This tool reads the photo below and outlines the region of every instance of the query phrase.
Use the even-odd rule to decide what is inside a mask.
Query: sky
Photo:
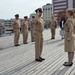
[[[0,19],[9,19],[14,18],[15,13],[16,14],[19,14],[21,19],[22,18],[25,16],[28,16],[28,18],[30,14],[34,12],[36,8],[42,7],[42,6],[47,4],[48,3],[52,3],[52,0],[0,0]]]

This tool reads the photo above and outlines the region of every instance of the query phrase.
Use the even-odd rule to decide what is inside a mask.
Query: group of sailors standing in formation
[[[75,46],[75,24],[74,13],[75,13],[74,9],[68,9],[67,8],[66,13],[67,20],[66,20],[63,18],[61,18],[61,20],[59,24],[61,29],[61,35],[63,40],[64,37],[64,48],[65,52],[69,53],[68,54],[68,62],[66,62],[62,65],[67,66],[71,66],[73,65],[73,61]],[[43,32],[45,23],[44,22],[42,18],[41,19],[42,14],[42,10],[43,9],[39,8],[35,10],[36,14],[36,16],[32,16],[32,20],[30,22],[31,38],[31,42],[35,42],[35,61],[40,62],[44,61],[46,59],[42,58],[41,54],[42,56],[43,44]],[[19,43],[20,32],[20,28],[22,29],[23,39],[23,44],[28,44],[27,40],[28,38],[28,20],[27,22],[28,17],[26,16],[24,16],[24,19],[21,26],[20,23],[21,25],[19,18],[19,14],[16,14],[15,17],[15,19],[13,23],[13,28],[15,36],[14,37],[14,46],[21,46],[17,43]],[[55,31],[58,23],[57,22],[54,18],[54,15],[52,15],[52,18],[49,23],[50,24],[51,32],[51,39],[55,39]]]

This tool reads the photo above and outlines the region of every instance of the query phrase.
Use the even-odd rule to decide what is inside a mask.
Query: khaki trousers
[[[28,30],[24,30],[26,31],[23,31],[23,43],[26,43],[28,38]]]
[[[31,41],[34,41],[34,30],[31,30]]]
[[[17,45],[19,41],[20,35],[20,29],[16,29],[14,32],[15,36],[14,37],[14,45]]]
[[[53,29],[51,29],[51,34],[52,38],[55,38],[55,28]]]
[[[41,57],[43,46],[43,36],[42,32],[36,31],[35,32],[35,59],[39,59],[39,57]]]

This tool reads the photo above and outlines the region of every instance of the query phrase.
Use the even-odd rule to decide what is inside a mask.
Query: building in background
[[[52,13],[52,4],[47,4],[42,7],[43,11],[43,20],[45,21],[49,21],[51,19]]]
[[[0,36],[2,36],[5,32],[4,24],[2,23],[0,23]]]
[[[4,19],[0,19],[0,36],[2,36],[5,32],[4,22],[5,20]]]
[[[43,16],[42,17],[45,22],[46,27],[48,28],[48,25],[50,20],[52,16],[52,4],[49,3],[47,4],[42,7],[43,11]]]
[[[12,33],[13,29],[12,25],[13,21],[13,19],[9,19],[11,20],[6,20],[4,21],[5,31],[6,35],[8,33]]]
[[[59,22],[61,18],[63,15],[65,18],[65,10],[68,8],[75,8],[75,0],[52,0],[53,8],[53,13],[55,17],[56,17]]]

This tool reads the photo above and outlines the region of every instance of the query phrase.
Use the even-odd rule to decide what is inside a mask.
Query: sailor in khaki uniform
[[[45,59],[41,57],[42,53],[43,45],[43,34],[44,26],[44,22],[42,18],[41,17],[42,13],[42,9],[40,8],[39,8],[35,10],[36,14],[36,16],[34,20],[34,22],[35,28],[34,26],[35,30],[35,61],[42,62],[44,59],[45,61]]]
[[[31,42],[34,42],[34,26],[33,21],[35,17],[36,16],[32,16],[32,20],[31,20],[30,24],[31,36]]]
[[[24,16],[24,19],[22,23],[22,27],[23,37],[23,42],[24,44],[28,44],[27,39],[28,41],[28,25],[27,16]]]
[[[54,15],[53,14],[51,21],[50,19],[50,23],[51,35],[51,39],[55,39],[55,30],[57,25],[57,21],[54,19]]]
[[[74,53],[75,47],[75,32],[74,34],[75,28],[75,21],[73,17],[74,13],[72,9],[68,9],[67,11],[66,9],[66,15],[68,18],[65,24],[64,31],[65,29],[65,52],[68,52],[68,62],[66,62],[62,65],[67,66],[72,66],[73,62]]]
[[[13,28],[15,36],[14,37],[14,46],[21,46],[17,43],[19,42],[20,32],[21,24],[20,26],[19,14],[16,14],[15,17],[15,19],[13,23]]]

